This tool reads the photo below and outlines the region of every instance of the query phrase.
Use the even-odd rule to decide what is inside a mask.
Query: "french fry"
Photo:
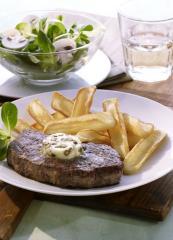
[[[103,135],[101,133],[94,130],[90,130],[86,129],[87,130],[81,130],[81,131],[77,133],[77,136],[80,138],[81,142],[89,142],[100,143],[104,144],[111,145],[111,144],[109,136]]]
[[[118,99],[114,98],[110,99],[108,99],[104,101],[103,102],[103,107],[104,111],[110,112],[114,118],[116,122],[116,123],[113,127],[113,128],[108,130],[111,140],[111,144],[114,149],[117,150],[121,157],[124,159],[127,154],[129,151],[128,141],[127,138],[127,134],[126,130],[123,116],[119,108],[119,103]]]
[[[151,134],[154,129],[154,125],[150,123],[146,123],[142,121],[140,121],[140,120],[125,113],[123,113],[124,120],[126,128],[127,131],[133,133],[133,134],[142,138],[144,138],[149,135]]]
[[[36,99],[34,99],[34,100],[30,102],[30,103],[27,107],[28,112],[33,119],[43,127],[49,122],[54,119],[53,118],[51,115],[41,102],[40,100]]]
[[[21,119],[18,119],[16,126],[14,130],[19,133],[23,132],[24,130],[32,128],[29,124],[29,123]]]
[[[105,131],[99,131],[99,134],[109,137],[109,134],[107,130]]]
[[[60,112],[64,115],[68,117],[71,116],[72,111],[73,107],[73,101],[67,98],[58,92],[54,92],[52,96],[52,98],[51,107],[56,111]]]
[[[127,174],[133,174],[139,170],[150,156],[157,148],[165,137],[166,135],[166,134],[158,130],[154,130],[149,136],[145,138],[140,140],[135,146],[126,156],[124,160],[124,173]]]
[[[52,115],[55,120],[61,120],[66,118],[66,116],[60,112],[57,111],[52,114]]]
[[[44,129],[44,132],[48,134],[51,134],[59,132],[70,134],[75,134],[84,129],[87,129],[99,131],[106,130],[113,127],[115,124],[115,120],[111,114],[109,113],[100,112],[100,113],[87,114],[82,116],[76,117],[67,118],[59,121],[52,121],[47,124]]]
[[[87,114],[89,114],[90,109],[93,99],[94,94],[96,90],[96,89],[95,85],[94,87],[81,88],[78,92],[75,99],[72,112],[71,115],[71,117],[75,117]]]
[[[43,126],[38,123],[34,123],[32,126],[32,128],[36,129],[37,130],[42,132],[44,128],[43,127]]]
[[[129,147],[131,150],[142,138],[136,135],[135,135],[131,132],[127,132],[127,135]]]
[[[16,126],[14,130],[19,133],[20,133],[24,130],[26,129],[33,128],[37,130],[42,132],[44,128],[43,127],[43,126],[38,123],[37,122],[31,125],[25,121],[21,119],[20,120],[19,118]],[[52,114],[53,119],[57,120],[61,120],[65,118],[66,118],[63,114],[59,112],[56,112]]]

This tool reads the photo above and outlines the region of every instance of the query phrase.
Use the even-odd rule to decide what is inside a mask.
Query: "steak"
[[[41,150],[42,142],[46,135],[37,131],[31,130],[24,130],[15,140],[10,143],[8,150],[7,157],[7,161],[10,166],[17,172],[22,175],[28,178],[41,182],[52,184],[60,187],[67,188],[89,188],[106,186],[116,184],[119,182],[121,177],[123,168],[123,164],[118,153],[114,149],[107,145],[101,144],[88,143],[82,144],[84,151],[82,155],[73,159],[69,160],[61,160],[51,156],[44,156]]]

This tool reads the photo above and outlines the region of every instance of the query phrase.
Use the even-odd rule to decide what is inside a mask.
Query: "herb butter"
[[[83,152],[82,144],[80,140],[77,136],[69,135],[62,133],[55,133],[57,134],[52,134],[46,137],[43,141],[43,153],[44,155],[56,157],[57,159],[61,159],[68,160],[72,159],[81,155]]]

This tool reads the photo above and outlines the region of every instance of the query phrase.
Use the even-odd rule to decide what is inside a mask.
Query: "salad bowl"
[[[53,85],[63,81],[69,77],[71,73],[79,69],[88,62],[97,50],[104,34],[104,26],[99,22],[90,16],[79,14],[75,12],[63,10],[58,10],[54,11],[33,11],[14,14],[11,15],[6,18],[1,19],[0,24],[0,62],[6,69],[19,76],[28,84],[39,85]]]

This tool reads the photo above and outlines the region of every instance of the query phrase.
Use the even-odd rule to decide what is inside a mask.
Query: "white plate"
[[[112,193],[126,190],[140,186],[153,181],[163,176],[167,173],[173,169],[173,111],[162,105],[156,102],[143,97],[136,96],[131,94],[113,91],[101,90],[97,90],[95,97],[93,106],[95,110],[100,110],[102,101],[107,98],[117,97],[120,101],[121,106],[121,110],[141,119],[147,122],[152,122],[158,128],[164,131],[168,134],[168,138],[158,151],[150,158],[141,171],[133,175],[129,176],[122,176],[121,182],[116,185],[107,187],[84,190],[74,190],[64,189],[57,187],[37,182],[26,178],[21,176],[14,171],[8,166],[6,162],[0,162],[0,179],[5,182],[22,188],[38,192],[49,194],[59,195],[78,196],[95,195]],[[34,98],[38,98],[50,109],[51,92],[49,92],[27,97],[16,101],[15,102],[19,110],[20,117],[31,121],[30,117],[26,113],[25,109],[27,104]],[[76,90],[67,90],[62,92],[66,97],[72,98],[75,96]]]
[[[84,86],[96,85],[103,81],[107,76],[109,73],[111,68],[111,64],[109,59],[101,50],[97,50],[97,51],[89,62],[83,67],[72,75],[70,79],[68,80],[53,86],[45,86],[47,87],[41,86],[43,87],[27,85],[17,76],[15,76],[10,72],[0,65],[0,71],[1,75],[0,82],[0,94],[1,96],[5,96],[17,98],[24,97],[35,94],[43,92],[59,90],[70,89],[75,89],[80,88]]]

